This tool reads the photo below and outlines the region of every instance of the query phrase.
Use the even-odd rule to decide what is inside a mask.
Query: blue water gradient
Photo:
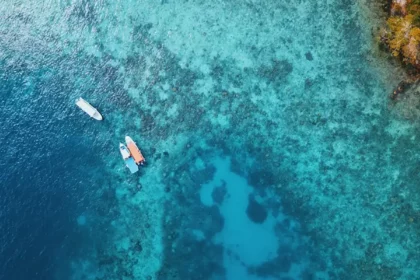
[[[387,95],[403,76],[377,49],[370,32],[376,22],[368,22],[367,4],[351,1],[215,1],[153,1],[149,0],[45,2],[6,0],[0,7],[0,213],[0,279],[120,280],[139,279],[285,280],[298,279],[418,279],[419,252],[418,232],[420,228],[417,156],[419,131],[415,121],[420,115],[413,102],[389,103]],[[139,144],[148,164],[133,176],[124,165],[117,147],[128,134]],[[80,95],[98,108],[105,118],[102,122],[93,121],[73,104]]]
[[[42,80],[42,74],[51,70],[30,71],[26,64],[22,62],[10,67],[2,67],[0,71],[2,100],[0,102],[0,117],[2,125],[0,132],[2,160],[0,164],[1,176],[1,249],[1,265],[0,274],[2,279],[51,279],[59,256],[68,258],[77,253],[79,245],[83,245],[83,235],[74,224],[74,213],[89,206],[91,188],[98,188],[99,182],[92,179],[87,170],[97,168],[101,163],[101,158],[97,155],[101,145],[92,146],[88,143],[95,141],[95,134],[99,132],[93,125],[88,129],[89,123],[80,120],[70,109],[67,97],[59,94],[61,85],[64,81],[58,77]],[[26,87],[23,79],[33,79],[32,86]],[[72,250],[68,247],[73,242]],[[85,132],[91,130],[90,134]]]

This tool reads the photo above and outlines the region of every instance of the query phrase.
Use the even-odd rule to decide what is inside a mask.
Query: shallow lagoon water
[[[376,53],[363,3],[348,1],[260,1],[185,1],[120,1],[70,1],[66,2],[6,1],[0,8],[0,85],[1,155],[1,255],[0,278],[9,279],[370,279],[418,279],[419,224],[418,165],[418,127],[400,107],[389,102],[387,96],[402,75]],[[149,164],[134,177],[125,169],[117,148],[125,135],[130,135],[140,146]],[[74,106],[74,99],[81,95],[99,108],[106,119],[101,123],[90,120]]]

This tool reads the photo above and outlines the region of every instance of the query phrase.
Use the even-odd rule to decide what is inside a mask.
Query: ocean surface
[[[223,280],[420,279],[420,157],[419,102],[390,102],[389,95],[404,75],[386,55],[380,52],[371,31],[376,28],[368,1],[330,0],[229,1],[73,0],[63,1],[3,0],[0,9],[0,280],[57,280],[200,279]],[[117,148],[126,135],[132,136],[147,159],[147,165],[134,175],[125,167]],[[98,108],[105,118],[101,123],[91,119],[73,104],[80,95]]]

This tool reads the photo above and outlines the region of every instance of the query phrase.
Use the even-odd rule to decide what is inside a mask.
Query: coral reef
[[[156,10],[156,1],[109,1],[81,13],[79,8],[70,13],[75,24],[62,23],[55,25],[74,29],[58,34],[43,20],[53,18],[46,14],[55,9],[62,15],[61,8],[53,6],[43,13],[36,3],[31,9],[43,16],[27,21],[40,29],[34,33],[56,38],[53,50],[44,50],[42,54],[70,53],[57,58],[60,64],[51,66],[53,75],[37,87],[64,98],[63,105],[78,92],[90,92],[99,102],[108,120],[99,128],[91,128],[72,115],[65,121],[76,123],[79,130],[89,134],[102,160],[100,170],[85,169],[98,185],[87,188],[96,194],[82,199],[88,205],[78,212],[74,221],[83,213],[87,218],[83,228],[91,242],[70,260],[73,280],[92,279],[92,271],[98,271],[97,279],[250,279],[245,276],[228,275],[226,260],[254,276],[282,279],[383,279],[383,275],[414,279],[420,262],[418,236],[419,226],[418,157],[413,151],[420,149],[419,134],[404,120],[393,118],[383,101],[383,91],[389,91],[400,79],[392,67],[371,55],[369,42],[360,29],[358,6],[352,1],[302,1],[288,5],[275,1],[229,1],[218,3],[202,1],[166,1]],[[140,140],[149,164],[137,178],[126,173],[114,143],[126,133]],[[36,39],[19,35],[20,29],[1,24],[0,31],[14,32],[13,42],[5,45],[8,52],[21,45],[28,46],[27,53],[40,51],[30,49]],[[4,62],[21,67],[44,68],[44,57],[34,61],[19,60],[12,52]],[[265,263],[246,252],[247,244],[268,256]],[[220,157],[231,157],[231,167],[226,169],[211,160]],[[241,234],[233,234],[238,217],[250,230],[239,227]],[[93,30],[85,27],[100,21],[100,28]],[[409,119],[417,120],[414,105]],[[74,55],[67,46],[81,51]],[[25,14],[18,8],[16,19]],[[14,21],[15,25],[26,25],[25,21]]]
[[[401,95],[406,92],[407,88],[414,83],[420,78],[420,0],[391,0],[389,1],[384,1],[383,7],[387,13],[385,27],[380,29],[379,34],[380,46],[389,52],[401,62],[408,76],[404,78],[404,80],[397,85],[390,96],[392,100],[399,100]]]
[[[257,202],[254,197],[250,195],[248,200],[249,200],[248,206],[246,211],[249,218],[251,220],[256,223],[262,223],[266,220],[267,216],[267,212],[262,205]]]

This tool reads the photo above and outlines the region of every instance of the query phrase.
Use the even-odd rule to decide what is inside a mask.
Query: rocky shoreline
[[[418,81],[420,77],[420,0],[386,0],[382,2],[382,7],[386,13],[386,22],[379,32],[379,45],[381,49],[388,52],[400,62],[408,77],[399,83],[390,95],[391,100],[399,100],[402,94],[406,93],[407,89]]]

